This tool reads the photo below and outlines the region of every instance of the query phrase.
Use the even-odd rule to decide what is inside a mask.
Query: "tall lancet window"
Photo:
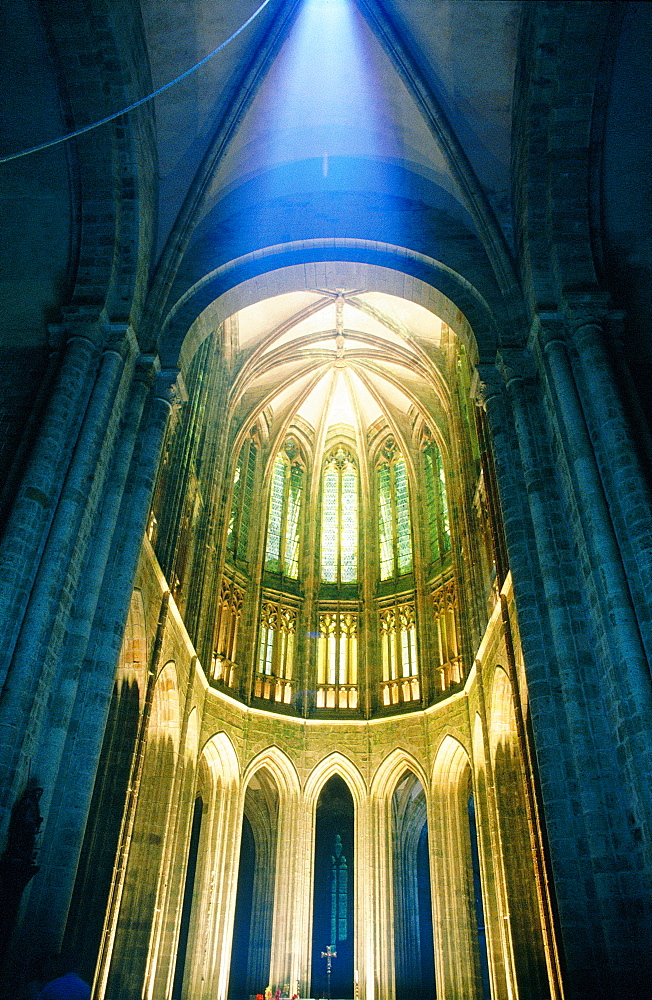
[[[300,518],[304,486],[305,470],[301,462],[298,448],[293,439],[289,439],[279,454],[273,468],[268,518],[265,569],[270,572],[281,573],[290,579],[298,579]]]
[[[354,583],[357,579],[358,553],[358,508],[359,504],[358,471],[354,457],[343,446],[339,446],[326,460],[323,473],[322,490],[321,571],[323,581],[329,583]]]
[[[443,464],[440,451],[436,443],[431,441],[426,447],[423,453],[430,541],[431,558],[434,563],[442,559],[450,552],[451,542],[447,495]]]
[[[247,546],[248,542],[257,455],[257,449],[254,440],[250,439],[245,442],[240,451],[233,478],[231,508],[227,537],[227,551],[234,561],[246,559]]]
[[[380,557],[380,578],[384,580],[408,574],[412,571],[412,546],[407,473],[405,462],[399,452],[393,439],[389,438],[382,450],[381,459],[377,467],[378,511],[378,522]]]

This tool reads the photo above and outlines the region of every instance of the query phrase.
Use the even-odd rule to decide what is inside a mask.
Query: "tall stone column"
[[[147,364],[139,363],[130,384],[130,390],[120,434],[117,440],[103,498],[92,535],[78,589],[68,622],[57,683],[51,695],[50,706],[43,735],[33,765],[47,795],[52,796],[76,696],[79,677],[100,595],[103,576],[105,571],[146,398],[149,391]]]
[[[292,924],[293,960],[297,978],[300,982],[300,996],[310,996],[311,966],[312,900],[313,896],[315,812],[302,794],[299,800],[296,829],[296,867],[295,871],[296,885],[295,905]]]
[[[372,847],[370,798],[367,794],[357,805],[355,828],[355,905],[354,928],[355,937],[354,952],[354,977],[357,970],[360,1000],[371,1000],[374,994],[375,965],[373,928],[366,915],[372,912],[373,891],[372,887],[375,873],[376,860]]]
[[[652,873],[652,787],[649,777],[652,767],[652,681],[623,561],[597,460],[573,376],[568,353],[559,323],[543,323],[540,335],[550,382],[555,394],[555,404],[568,464],[572,477],[568,490],[573,492],[578,513],[576,535],[582,534],[578,541],[587,551],[585,575],[596,623],[604,636],[604,651],[599,660],[603,665],[603,692],[611,695],[610,709],[613,731],[622,747],[621,766],[631,785],[638,837],[645,847],[649,868]],[[595,325],[584,324],[580,338],[585,344],[595,342]],[[622,462],[622,455],[615,454],[614,463]]]
[[[43,419],[39,436],[31,454],[0,545],[0,648],[2,652],[0,663],[0,682],[4,683],[52,521],[84,416],[89,396],[94,383],[98,349],[92,336],[72,335],[64,347],[60,368]]]
[[[567,616],[564,589],[564,562],[560,561],[554,527],[558,522],[559,507],[547,482],[552,468],[541,461],[530,424],[524,378],[529,378],[532,398],[536,401],[538,393],[531,364],[523,357],[523,368],[501,373],[492,365],[479,366],[481,398],[486,412],[516,602],[528,682],[529,705],[537,750],[552,866],[559,909],[569,911],[567,919],[575,959],[567,957],[571,965],[599,960],[600,927],[591,928],[590,906],[581,886],[583,863],[578,845],[587,837],[578,798],[578,783],[573,748],[565,734],[570,723],[576,744],[589,746],[588,721],[577,663],[571,619]],[[531,415],[534,421],[544,415],[538,406]]]
[[[66,715],[67,735],[62,751],[53,733],[54,746],[61,760],[54,793],[55,809],[48,826],[49,838],[46,845],[49,875],[47,886],[34,885],[33,918],[38,920],[39,934],[34,934],[28,911],[23,926],[33,948],[40,940],[49,947],[58,947],[62,940],[99,758],[118,659],[155,475],[166,424],[177,395],[175,388],[176,373],[154,376],[157,365],[149,365],[149,403],[140,423],[137,446],[129,461],[131,426],[121,456],[124,463],[129,462],[129,472],[122,492],[117,476],[109,488],[103,510],[115,520],[117,526],[111,537],[111,551],[107,560],[100,550],[109,540],[99,539],[95,555],[105,566],[99,593],[85,595],[81,600],[96,605],[96,610],[83,664],[76,666],[77,678],[68,680],[56,694],[64,698],[58,705]],[[137,388],[135,410],[139,410],[141,390]],[[47,740],[43,747],[43,758],[47,769]],[[96,588],[100,567],[96,565],[94,569]],[[119,514],[110,511],[119,504]]]
[[[273,930],[269,977],[269,982],[279,984],[290,982],[290,995],[295,994],[300,972],[294,954],[295,950],[293,916],[296,909],[297,883],[297,861],[296,850],[298,830],[298,789],[291,789],[286,785],[281,791],[279,806],[276,845],[274,898],[273,905]]]
[[[193,682],[198,660],[193,656],[185,687],[186,691],[179,743],[179,753],[176,763],[170,805],[170,816],[165,838],[155,911],[150,940],[150,947],[143,991],[144,1000],[156,1000],[160,996],[167,996],[173,986],[178,958],[179,935],[186,880],[197,780],[198,726],[188,727],[195,692]]]
[[[371,904],[371,926],[373,937],[372,957],[373,966],[364,969],[367,1000],[373,996],[374,1000],[389,1000],[395,993],[394,958],[393,889],[392,824],[392,799],[387,787],[383,787],[380,794],[371,793],[369,803],[370,848],[375,864],[370,886]],[[370,986],[375,984],[375,991],[371,992]]]
[[[73,600],[78,587],[92,528],[101,498],[122,404],[120,386],[127,350],[124,344],[104,350],[50,525],[49,533],[39,557],[39,563],[4,683],[0,705],[0,730],[23,734],[22,740],[7,738],[2,764],[3,803],[6,809],[19,793],[31,760],[37,753],[39,739],[47,716],[52,689],[57,683],[57,669]],[[46,814],[52,789],[44,786],[43,810]],[[37,780],[43,783],[42,776],[33,771]]]
[[[648,583],[652,577],[652,499],[649,486],[645,479],[633,432],[621,400],[614,372],[616,355],[621,346],[617,339],[622,323],[622,315],[608,310],[606,303],[589,296],[568,302],[566,324],[574,350],[568,355],[577,385],[602,484],[634,598],[637,620],[646,648],[648,661],[652,663],[652,593]],[[616,340],[609,354],[606,342],[608,336]]]
[[[590,990],[598,997],[611,995],[628,975],[636,976],[641,935],[646,933],[647,920],[645,896],[634,839],[619,818],[627,809],[610,807],[614,797],[624,804],[622,773],[614,730],[603,706],[602,681],[596,648],[596,623],[591,611],[594,599],[585,575],[587,561],[573,533],[573,509],[568,491],[574,475],[591,476],[587,464],[590,458],[582,448],[570,452],[570,480],[559,477],[559,462],[552,449],[568,449],[568,437],[555,435],[555,414],[562,414],[562,428],[566,428],[574,400],[567,395],[571,387],[559,380],[551,386],[546,412],[540,383],[528,352],[502,352],[502,386],[495,370],[479,372],[485,384],[485,404],[491,435],[528,682],[529,702],[561,934],[562,960],[569,996],[583,996]],[[629,912],[641,915],[624,920],[615,903],[626,896],[630,901]]]
[[[208,844],[212,854],[209,862],[211,878],[208,888],[209,899],[203,901],[208,910],[201,951],[193,965],[193,977],[189,984],[188,996],[208,1000],[227,1000],[238,877],[238,870],[242,825],[244,793],[232,783],[217,791],[211,803],[211,838]]]

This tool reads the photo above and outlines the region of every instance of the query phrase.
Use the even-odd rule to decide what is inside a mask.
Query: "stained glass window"
[[[412,572],[412,546],[408,483],[405,462],[398,452],[394,441],[390,438],[383,449],[381,462],[377,467],[379,555],[380,563],[380,579],[385,580]]]
[[[450,550],[451,543],[448,504],[445,477],[440,450],[435,442],[430,442],[424,450],[424,467],[430,541],[431,559],[434,563],[444,557]]]
[[[352,455],[341,446],[326,460],[322,482],[322,510],[321,555],[322,579],[330,583],[351,583],[357,581],[358,543],[358,470]]]
[[[251,503],[253,494],[256,468],[257,451],[255,443],[250,439],[242,446],[237,462],[232,483],[231,506],[227,537],[227,550],[232,556],[234,560],[246,560],[251,511]]]
[[[298,448],[291,438],[277,458],[273,468],[268,517],[265,569],[271,572],[281,572],[290,579],[298,578],[300,517],[304,479],[304,470],[298,459]]]

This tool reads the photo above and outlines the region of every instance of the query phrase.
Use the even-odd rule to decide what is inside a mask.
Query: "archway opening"
[[[354,806],[350,790],[340,776],[334,774],[322,789],[317,804],[315,838],[312,952],[312,997],[350,998],[354,995]],[[322,955],[330,949],[337,956],[330,960],[331,971],[328,975],[328,958]]]
[[[106,908],[111,889],[115,863],[137,736],[140,713],[138,684],[123,678],[114,685],[105,735],[69,913],[63,952],[77,956],[80,973],[87,982],[92,981],[102,936]]]
[[[264,768],[252,776],[246,791],[242,830],[229,984],[229,997],[238,1000],[263,992],[269,984],[269,978],[274,900],[278,814],[278,790],[269,772]]]
[[[478,943],[478,948],[481,976],[483,1000],[490,1000],[491,993],[485,919],[482,895],[481,873],[477,832],[475,802],[473,791],[469,786],[468,810],[473,886]]]
[[[393,860],[395,985],[396,989],[396,1000],[411,1000],[415,997],[435,996],[435,978],[427,814],[425,795],[421,783],[409,770],[399,782],[392,797]]]
[[[175,970],[172,994],[172,1000],[181,1000],[182,990],[190,931],[194,892],[204,805],[202,797],[198,795],[195,800],[186,868]]]

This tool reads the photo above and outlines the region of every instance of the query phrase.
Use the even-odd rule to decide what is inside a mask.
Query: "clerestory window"
[[[405,575],[411,572],[413,567],[411,528],[407,474],[405,462],[399,452],[393,439],[389,438],[382,450],[381,459],[376,469],[378,498],[378,525],[380,568],[380,579],[385,580]]]
[[[433,563],[443,559],[450,552],[451,542],[449,516],[446,486],[443,464],[440,451],[436,443],[432,440],[426,447],[423,452],[430,544],[431,559]]]
[[[249,438],[241,448],[234,474],[232,488],[231,509],[227,537],[227,552],[234,561],[246,559],[257,456],[257,449],[253,440]]]
[[[359,498],[358,467],[353,456],[344,446],[340,446],[327,457],[324,467],[322,482],[321,555],[321,573],[323,582],[340,584],[356,582],[358,571],[358,520]]]
[[[298,579],[299,556],[300,520],[304,489],[305,471],[301,462],[298,448],[294,440],[289,439],[275,461],[272,478],[268,517],[265,568],[268,572],[281,573],[289,579]]]

